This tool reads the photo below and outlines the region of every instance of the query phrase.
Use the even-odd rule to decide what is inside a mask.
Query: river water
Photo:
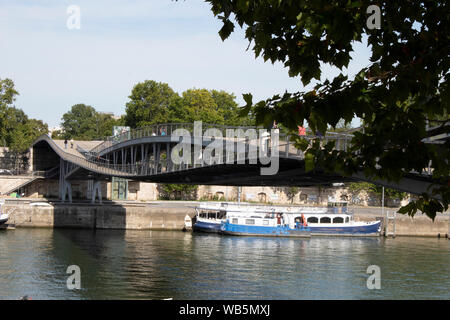
[[[450,299],[450,241],[446,239],[426,238],[336,238],[326,237],[303,239],[222,236],[163,231],[78,230],[64,229],[19,229],[0,232],[0,299],[17,299],[25,295],[35,299],[283,299]],[[76,264],[80,269],[81,289],[69,290],[67,286],[67,267]],[[366,271],[371,264],[380,267],[380,289],[367,289],[367,279],[372,275]]]

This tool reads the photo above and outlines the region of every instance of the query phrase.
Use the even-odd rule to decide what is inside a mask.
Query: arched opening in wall
[[[306,194],[301,193],[299,197],[300,197],[300,202],[302,203],[306,203],[308,199],[308,195]]]
[[[320,219],[320,223],[331,223],[331,218],[327,217],[324,217]]]
[[[263,192],[259,193],[258,194],[258,198],[259,202],[266,202],[267,197],[265,193]]]
[[[224,192],[220,191],[216,192],[215,196],[215,200],[219,200],[220,201],[225,199],[224,196]]]
[[[208,192],[207,195],[207,199],[209,200],[213,200],[213,196],[212,192]]]

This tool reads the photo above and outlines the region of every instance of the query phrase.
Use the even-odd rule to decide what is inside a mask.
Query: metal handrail
[[[91,153],[98,154],[102,151],[118,143],[136,139],[154,136],[160,136],[171,135],[176,129],[187,129],[191,134],[194,130],[194,123],[166,123],[164,124],[157,124],[140,128],[132,129],[116,136],[110,136],[103,138],[103,142],[90,150]],[[209,129],[216,129],[221,131],[223,137],[226,137],[226,129],[240,129],[244,130],[253,129],[264,129],[263,127],[249,126],[231,126],[216,124],[202,123],[202,136],[204,137],[205,131]],[[333,137],[332,140],[336,140],[336,136],[339,138],[343,138],[346,140],[353,137],[353,135],[345,133],[327,132],[327,135],[323,136],[313,135],[303,136],[307,139],[322,139],[326,140],[329,138]],[[283,133],[280,133],[280,137],[287,136]]]
[[[234,163],[239,159],[251,160],[249,153],[250,147],[253,145],[259,155],[259,139],[251,140],[247,138],[239,138],[233,137],[232,142],[245,143],[245,151],[240,153],[236,149],[231,155],[223,151],[223,157],[215,163],[205,163],[202,159],[201,163],[188,163],[174,164],[166,159],[159,159],[158,164],[153,160],[142,161],[134,164],[111,164],[108,159],[100,157],[99,153],[109,148],[113,148],[116,144],[130,140],[151,137],[169,136],[177,129],[186,129],[192,133],[194,129],[194,123],[173,123],[171,124],[158,124],[151,126],[128,131],[120,135],[110,137],[106,140],[84,154],[85,158],[80,157],[66,152],[56,144],[50,136],[45,135],[47,142],[51,144],[56,153],[62,158],[79,166],[98,173],[106,174],[121,177],[130,177],[142,175],[157,174],[168,172],[187,170],[214,164]],[[290,140],[290,136],[280,132],[278,145],[279,151],[279,155],[294,158],[303,158],[303,153],[298,149],[294,145]],[[226,137],[226,129],[264,129],[260,127],[237,127],[202,123],[202,140],[214,137],[204,135],[205,130],[212,128],[222,130],[222,140],[226,143],[230,143],[230,138]],[[304,136],[305,139],[310,140],[318,138],[327,142],[330,140],[338,141],[343,141],[343,148],[346,149],[349,141],[349,135],[333,135],[327,136]],[[272,146],[268,145],[267,156],[272,156]],[[157,131],[160,135],[155,135]]]

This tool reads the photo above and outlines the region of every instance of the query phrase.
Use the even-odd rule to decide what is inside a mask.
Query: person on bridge
[[[67,144],[68,142],[66,138],[64,142],[65,148],[66,150],[67,148]]]

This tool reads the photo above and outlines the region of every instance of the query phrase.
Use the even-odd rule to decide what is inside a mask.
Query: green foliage
[[[63,129],[63,133],[55,133],[55,137],[67,139],[84,140],[93,140],[97,138],[100,138],[111,135],[113,126],[118,125],[118,121],[114,119],[108,114],[97,112],[93,107],[83,104],[77,104],[72,106],[71,110],[67,112],[63,115],[61,125]]]
[[[285,93],[254,104],[250,93],[243,96],[246,102],[245,111],[252,111],[257,123],[266,125],[275,121],[295,134],[298,125],[306,122],[311,130],[325,133],[328,128],[335,128],[342,120],[349,124],[355,116],[364,122],[364,130],[355,133],[351,147],[344,151],[333,151],[318,144],[301,145],[314,160],[314,165],[309,161],[308,170],[319,167],[327,171],[350,176],[362,170],[367,179],[378,179],[397,182],[410,171],[421,172],[432,160],[433,176],[438,186],[430,199],[421,194],[415,205],[431,217],[448,209],[449,195],[449,171],[450,141],[443,145],[425,144],[427,121],[439,119],[448,120],[450,93],[448,84],[450,60],[448,52],[450,41],[448,34],[450,3],[446,1],[415,1],[403,0],[378,2],[382,14],[381,28],[371,30],[367,25],[368,15],[365,10],[374,2],[370,0],[350,1],[327,0],[305,1],[251,1],[207,0],[211,5],[211,10],[224,24],[218,35],[225,39],[233,32],[235,22],[245,30],[245,36],[253,46],[255,57],[260,56],[266,61],[283,63],[291,77],[299,76],[305,86],[315,79],[319,82],[312,91]],[[370,65],[361,69],[352,80],[344,74],[355,42],[360,42],[364,37],[371,49]],[[332,80],[320,81],[322,64],[328,64],[343,71]],[[400,211],[412,215],[415,211],[412,205]]]
[[[168,84],[149,80],[136,84],[133,88],[130,96],[129,97],[130,101],[126,105],[126,109],[125,124],[133,128],[144,127],[152,124],[161,123],[167,123],[169,112],[169,105],[173,99],[179,98],[177,93],[176,93],[170,88]]]
[[[365,182],[361,182],[357,183],[351,183],[349,186],[349,191],[352,193],[358,193],[361,191],[365,191],[370,192],[376,195],[381,201],[382,197],[382,186],[379,186],[371,183]],[[394,199],[402,200],[406,198],[407,197],[407,193],[398,191],[398,190],[393,189],[389,188],[385,188],[385,201],[389,199],[395,200]]]
[[[170,88],[168,84],[157,82],[150,79],[135,85],[129,98],[130,100],[126,105],[126,115],[124,118],[125,124],[133,128],[142,127],[158,123],[181,123],[198,121],[202,121],[207,123],[231,125],[253,125],[254,121],[251,116],[239,117],[239,107],[235,100],[235,96],[222,90],[193,89],[189,89],[183,92],[179,95]]]
[[[160,199],[165,200],[195,200],[198,187],[197,185],[183,184],[158,184],[159,193],[160,195]]]
[[[11,151],[18,153],[25,152],[30,146],[33,141],[40,135],[48,133],[48,126],[40,120],[30,119],[27,116],[22,110],[18,109],[12,105],[18,92],[15,90],[13,81],[9,79],[0,80],[0,142],[2,146],[9,147]]]
[[[219,111],[217,105],[210,92],[205,89],[190,89],[184,92],[183,92],[181,97],[172,101],[173,102],[170,106],[169,122],[188,122],[201,121],[211,123],[224,124],[224,119],[223,114]]]

